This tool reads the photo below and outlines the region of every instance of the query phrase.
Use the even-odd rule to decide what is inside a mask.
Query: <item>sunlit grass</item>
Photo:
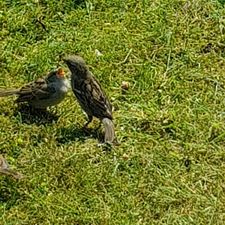
[[[66,100],[56,107],[48,110],[58,116],[47,118],[28,117],[26,113],[19,111],[13,101],[14,97],[0,99],[0,153],[5,156],[13,168],[24,174],[25,178],[18,182],[6,177],[0,177],[0,224],[127,224],[224,224],[225,180],[224,146],[225,130],[224,72],[225,68],[224,40],[225,24],[223,2],[201,0],[197,1],[166,0],[144,1],[109,1],[105,0],[81,1],[33,1],[0,1],[0,8],[0,88],[18,87],[25,83],[42,76],[52,69],[62,65],[67,70],[61,59],[67,54],[76,53],[84,57],[91,70],[105,89],[114,107],[114,116],[117,138],[120,144],[110,151],[97,146],[102,136],[101,131],[93,130],[99,125],[97,120],[90,125],[91,131],[89,135],[81,129],[86,119],[72,93],[68,94]],[[122,80],[130,83],[129,90],[122,91],[121,87]],[[101,56],[95,53],[100,52]]]

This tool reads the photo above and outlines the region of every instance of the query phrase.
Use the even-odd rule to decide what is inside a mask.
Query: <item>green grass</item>
[[[7,177],[0,176],[0,225],[29,224],[63,224],[96,225],[179,224],[225,224],[225,111],[224,77],[225,65],[225,26],[223,1],[201,0],[196,1],[172,0],[137,1],[133,0],[121,1],[117,0],[65,1],[30,0],[12,1],[0,1],[0,87],[16,87],[44,75],[52,69],[62,65],[67,70],[61,59],[65,54],[76,53],[84,57],[92,71],[102,84],[110,98],[115,109],[114,114],[117,137],[120,145],[109,151],[97,146],[102,132],[95,134],[94,129],[98,124],[97,120],[89,126],[94,130],[89,136],[80,131],[86,120],[72,93],[57,107],[50,109],[49,112],[55,112],[60,117],[52,121],[28,118],[18,110],[13,101],[14,97],[0,99],[0,151],[14,168],[24,174],[25,178],[19,182]],[[129,81],[130,89],[124,93],[121,89],[121,81]],[[96,56],[95,49],[103,53],[101,57]]]

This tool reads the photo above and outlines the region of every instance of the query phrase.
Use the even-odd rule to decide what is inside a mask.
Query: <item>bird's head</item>
[[[58,70],[54,70],[50,72],[49,73],[47,77],[47,79],[49,82],[53,82],[59,79],[61,79],[65,77],[65,75],[64,77],[65,73],[63,69],[61,68],[56,69]]]
[[[70,70],[72,74],[72,75],[79,76],[85,76],[88,70],[88,69],[85,62],[83,58],[77,55],[70,55],[68,56],[63,59],[65,63],[66,63]]]

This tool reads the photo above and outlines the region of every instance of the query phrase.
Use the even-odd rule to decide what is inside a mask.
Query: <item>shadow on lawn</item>
[[[68,143],[72,141],[77,141],[86,142],[84,141],[88,139],[91,138],[97,139],[99,142],[103,142],[104,138],[104,136],[100,129],[86,128],[72,126],[68,128],[61,128],[56,132],[61,135],[56,139],[59,144],[64,144]]]
[[[43,110],[38,110],[34,109],[28,105],[19,105],[16,109],[14,113],[14,116],[18,117],[21,121],[23,123],[30,124],[34,124],[34,123],[39,125],[43,124],[47,124],[55,122],[58,120],[59,116],[56,115],[56,114],[49,111]]]
[[[0,178],[1,184],[0,200],[0,204],[2,203],[6,203],[6,205],[5,206],[8,211],[11,207],[13,207],[17,204],[19,199],[22,199],[23,196],[22,195],[19,191],[19,188],[20,184],[15,180],[10,177],[6,176],[1,176]]]

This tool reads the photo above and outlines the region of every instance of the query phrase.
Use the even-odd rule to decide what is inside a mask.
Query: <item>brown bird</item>
[[[60,68],[57,70],[51,71],[46,77],[37,79],[37,80],[27,84],[22,87],[18,89],[12,89],[6,90],[0,89],[0,97],[3,97],[13,95],[17,95],[18,97],[16,100],[17,103],[26,102],[34,108],[39,109],[45,109],[50,106],[56,105],[61,102],[64,98],[68,90],[69,86],[69,82],[64,76],[64,70]]]
[[[99,118],[102,122],[104,126],[105,130],[105,137],[104,139],[105,143],[113,143],[115,136],[114,126],[112,120],[113,120],[112,113],[112,107],[107,97],[100,84],[89,70],[84,60],[79,56],[73,55],[65,58],[64,61],[68,66],[71,72],[71,83],[72,89],[79,103],[82,108],[86,113],[88,117],[88,121],[85,125],[85,127],[93,120],[93,116]]]
[[[1,155],[0,156],[0,174],[11,176],[15,178],[15,179],[19,179],[23,178],[23,175],[11,169],[5,158]]]

